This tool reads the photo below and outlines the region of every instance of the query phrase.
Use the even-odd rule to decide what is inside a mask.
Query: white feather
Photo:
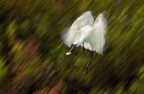
[[[105,34],[107,26],[107,22],[105,17],[104,14],[100,13],[102,14],[97,15],[99,16],[97,17],[95,22],[94,23],[95,38],[95,42],[94,51],[95,49],[97,53],[102,54],[103,54],[103,50],[105,43]]]
[[[79,39],[81,35],[80,29],[85,26],[87,25],[91,25],[92,26],[94,22],[94,19],[91,12],[89,11],[88,11],[84,13],[74,21],[71,27],[67,29],[66,28],[62,34],[62,38],[65,44],[69,47],[71,47],[71,46],[74,42],[75,41]]]
[[[103,54],[103,50],[105,43],[105,34],[107,26],[107,22],[106,19],[102,13],[98,15],[98,16],[95,21],[95,23],[93,17],[90,11],[87,12],[83,13],[80,17],[76,19],[77,20],[73,22],[72,26],[68,29],[67,29],[62,33],[62,37],[65,44],[69,47],[71,47],[72,44],[76,44],[78,46],[83,46],[83,47],[92,51],[96,51],[99,54]]]
[[[99,14],[94,23],[93,27],[89,26],[86,26],[81,29],[81,36],[85,38],[84,41],[84,43],[80,45],[83,46],[85,46],[83,47],[92,51],[95,51],[99,54],[103,54],[103,50],[105,43],[105,34],[107,26],[107,22],[105,16],[104,18],[104,14],[100,13],[102,14]]]

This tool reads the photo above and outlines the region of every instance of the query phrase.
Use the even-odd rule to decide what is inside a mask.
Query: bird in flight
[[[88,69],[89,63],[90,63],[93,56],[94,52],[96,52],[101,55],[103,54],[103,50],[105,43],[105,35],[107,26],[107,22],[105,17],[104,14],[105,13],[100,13],[97,17],[95,21],[94,22],[94,18],[91,12],[92,11],[89,11],[85,12],[79,17],[74,21],[70,27],[65,29],[62,33],[62,37],[63,41],[65,44],[66,45],[70,48],[68,52],[66,52],[66,55],[70,55],[76,47],[81,46],[86,49],[90,50],[91,54],[91,56],[90,60],[87,65],[87,71]]]

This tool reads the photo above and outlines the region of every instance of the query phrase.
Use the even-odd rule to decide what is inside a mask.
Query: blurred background
[[[0,0],[0,94],[144,94],[144,0]],[[87,75],[84,75],[85,69],[90,56],[88,50],[83,51],[82,47],[76,48],[73,54],[69,56],[64,55],[68,49],[62,41],[61,37],[61,33],[63,29],[71,25],[74,20],[78,17],[84,12],[89,10],[92,11],[94,18],[96,18],[98,14],[104,11],[108,21],[108,25],[106,37],[106,44],[103,56],[101,56],[95,53],[91,64],[90,65],[90,69]]]

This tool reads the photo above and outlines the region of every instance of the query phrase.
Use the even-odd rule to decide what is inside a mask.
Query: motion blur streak
[[[144,94],[144,27],[144,1],[142,0],[74,0],[0,0],[0,94],[68,94]],[[94,57],[90,66],[89,74],[83,75],[87,63],[89,59],[89,53],[88,49],[83,52],[81,47],[76,48],[73,53],[73,54],[69,56],[65,56],[65,53],[68,49],[63,43],[60,37],[61,33],[65,27],[69,27],[75,19],[86,11],[92,11],[94,18],[96,18],[100,12],[105,11],[105,15],[108,22],[108,29],[106,33],[106,45],[102,56],[95,53]]]

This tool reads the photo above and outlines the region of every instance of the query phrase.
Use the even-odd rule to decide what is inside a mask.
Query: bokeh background
[[[0,0],[0,94],[144,94],[144,0]],[[101,56],[95,53],[91,64],[90,65],[90,69],[87,75],[84,74],[88,60],[89,60],[90,54],[88,50],[83,51],[82,47],[77,47],[74,52],[71,56],[66,56],[65,54],[68,49],[62,41],[61,37],[61,33],[63,29],[70,26],[74,20],[78,17],[84,12],[89,10],[93,12],[94,18],[96,18],[98,14],[104,11],[108,22],[108,26],[106,36],[106,44],[103,56]]]

